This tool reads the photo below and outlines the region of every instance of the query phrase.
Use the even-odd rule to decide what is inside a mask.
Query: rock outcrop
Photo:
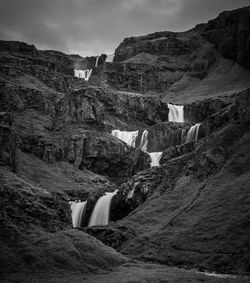
[[[221,52],[223,56],[227,58],[235,61],[239,64],[246,68],[250,69],[250,57],[249,53],[250,49],[250,7],[246,7],[244,8],[231,11],[227,11],[220,14],[216,19],[209,21],[205,28],[204,36],[210,41],[215,44],[217,49]]]
[[[62,117],[64,123],[81,123],[95,125],[102,128],[104,127],[111,132],[111,129],[117,129],[132,130],[135,126],[140,127],[145,124],[152,125],[158,122],[168,120],[168,109],[167,104],[163,103],[156,97],[143,97],[143,96],[131,93],[116,92],[100,87],[88,87],[69,93],[58,106],[58,115]]]
[[[0,112],[0,162],[1,166],[8,166],[12,171],[16,171],[17,167],[17,156],[16,154],[18,142],[17,137],[13,131],[11,130],[11,126],[13,119],[10,113],[4,112]]]
[[[147,142],[148,140],[147,147],[147,151],[150,152],[159,152],[163,151],[169,147],[177,145],[179,145],[183,142],[185,138],[185,134],[188,130],[190,128],[189,124],[185,123],[167,122],[163,123],[158,123],[155,125],[147,129],[148,131]],[[137,144],[139,144],[141,138],[142,132],[140,132],[138,136],[138,140]]]

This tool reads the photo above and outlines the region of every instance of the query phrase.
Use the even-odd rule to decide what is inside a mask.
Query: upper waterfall
[[[168,104],[169,111],[168,115],[168,119],[169,121],[178,122],[184,122],[184,106],[180,105],[178,105]]]
[[[101,225],[107,225],[109,222],[109,218],[111,201],[113,197],[117,192],[117,190],[113,192],[107,192],[101,197],[98,200],[91,215],[91,216],[88,227],[94,226]]]
[[[68,203],[70,203],[72,214],[72,224],[74,228],[79,227],[81,227],[82,221],[83,216],[84,216],[86,204],[87,204],[87,201],[81,202],[77,202],[71,201]]]
[[[96,58],[95,67],[99,66],[98,65],[99,57],[101,56],[97,56]]]
[[[185,143],[194,142],[192,141],[197,141],[198,139],[199,129],[201,124],[199,123],[196,124],[190,128],[187,134],[187,136],[185,142]]]
[[[130,146],[135,147],[136,139],[138,135],[138,132],[140,131],[131,131],[129,132],[127,131],[113,130],[111,134],[121,140],[122,140]]]
[[[74,69],[74,76],[80,78],[85,79],[83,80],[88,81],[92,73],[92,69],[79,70],[75,69]]]

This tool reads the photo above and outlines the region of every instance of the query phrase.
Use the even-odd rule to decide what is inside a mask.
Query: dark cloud
[[[210,19],[215,17],[222,11],[250,5],[250,0],[0,0],[0,38],[4,39],[17,40],[35,44],[38,48],[45,49],[55,49],[70,53],[77,53],[83,55],[94,55],[102,53],[112,53],[119,43],[126,37],[136,35],[145,34],[156,31],[165,30],[181,31],[192,27],[198,23],[205,22]]]

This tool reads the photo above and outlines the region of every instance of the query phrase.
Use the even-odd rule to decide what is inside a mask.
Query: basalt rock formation
[[[58,51],[42,51],[33,46],[22,42],[0,41],[0,225],[1,273],[8,279],[12,271],[55,272],[75,270],[84,274],[124,264],[128,258],[176,266],[228,273],[249,274],[249,255],[250,155],[250,119],[249,7],[223,13],[217,18],[185,32],[158,32],[143,36],[127,38],[116,48],[114,62],[105,62],[107,55],[83,58],[77,55],[68,55]],[[112,200],[110,211],[110,224],[105,227],[87,227],[72,228],[69,201],[87,201],[83,224],[87,226],[96,201],[106,192],[112,192],[117,189],[117,193]],[[185,123],[169,122],[169,111],[167,103],[183,104]],[[123,131],[138,131],[134,148],[111,134],[112,129]],[[93,69],[89,82],[74,76],[74,69]],[[185,142],[188,132],[195,123],[200,123],[197,141]],[[148,152],[162,152],[160,167],[150,167],[150,157]],[[144,130],[148,131],[146,150],[140,145]]]

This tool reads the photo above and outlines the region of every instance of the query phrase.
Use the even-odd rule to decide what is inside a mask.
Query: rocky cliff
[[[228,273],[249,274],[249,207],[250,203],[249,182],[249,144],[250,98],[249,43],[249,7],[238,10],[223,13],[213,20],[185,32],[158,32],[143,36],[127,38],[116,48],[114,62],[105,62],[106,55],[96,56],[84,58],[77,55],[69,55],[56,51],[39,51],[35,46],[20,42],[0,41],[0,188],[1,258],[5,262],[1,266],[1,273],[8,279],[12,271],[55,272],[74,270],[85,274],[127,263],[128,258],[176,266]],[[72,229],[69,201],[87,200],[86,213],[82,223],[87,226],[90,216],[99,197],[116,189],[118,193],[114,196],[111,206],[110,225],[102,227]],[[167,103],[183,103],[185,122],[179,123],[169,121],[169,109]],[[110,134],[112,130],[139,131],[133,147]],[[190,127],[200,122],[198,141],[185,143]],[[89,82],[73,76],[76,68],[83,69],[88,68],[93,69]],[[150,167],[150,157],[148,152],[163,152],[159,167]],[[147,147],[142,150],[141,140],[144,130],[148,130]]]
[[[240,91],[249,86],[249,64],[249,7],[222,13],[219,17],[210,21],[206,24],[198,25],[193,29],[186,32],[158,32],[143,36],[127,38],[119,45],[115,51],[114,63],[109,63],[104,66],[103,72],[107,83],[113,87],[129,91],[133,91],[148,94],[154,94],[161,95],[165,101],[176,103],[184,103],[225,94],[229,94],[235,91]]]

